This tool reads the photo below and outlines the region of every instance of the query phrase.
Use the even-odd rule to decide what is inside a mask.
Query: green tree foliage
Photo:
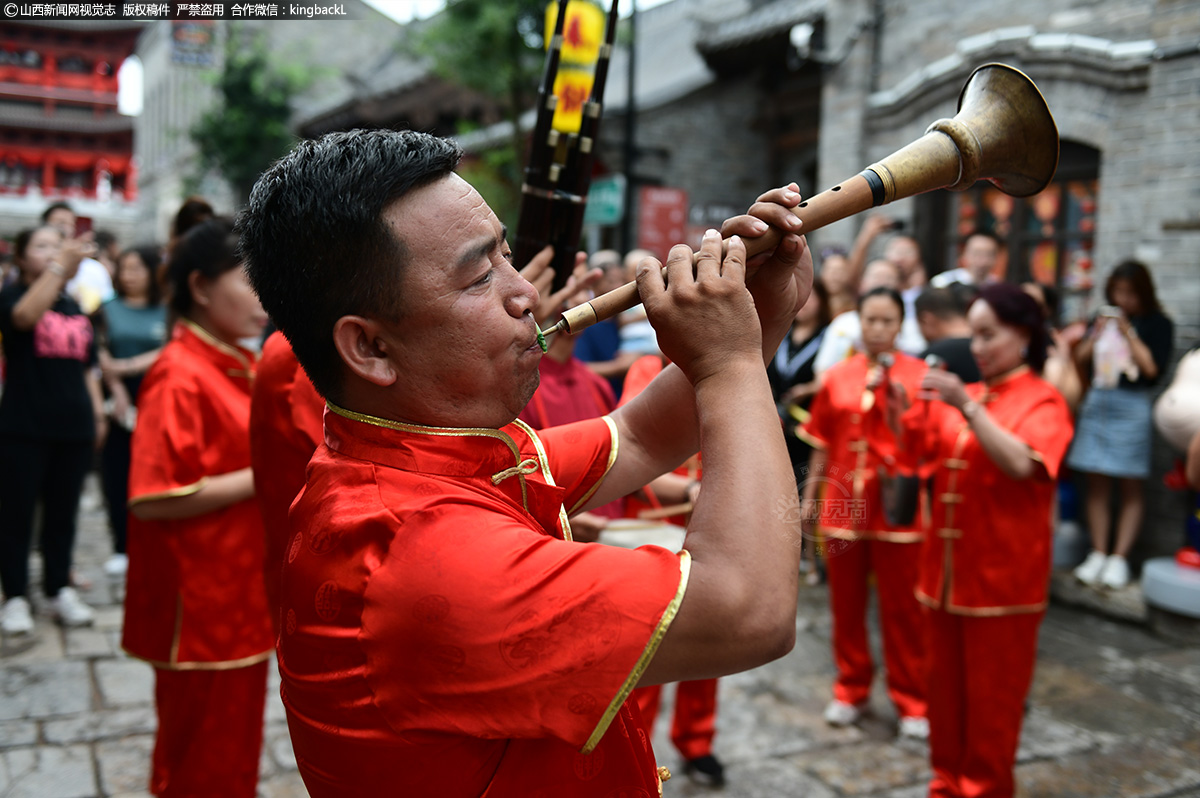
[[[270,55],[261,35],[253,35],[236,26],[231,26],[226,40],[224,66],[217,78],[218,103],[203,115],[189,132],[198,149],[201,170],[215,172],[228,181],[240,202],[246,201],[257,177],[275,160],[287,152],[296,140],[289,127],[293,98],[312,81],[313,74],[304,67],[277,63]]]
[[[495,207],[514,207],[510,225],[515,223],[515,210],[519,205],[519,191],[527,144],[516,123],[520,115],[535,104],[544,63],[543,32],[547,0],[448,0],[443,12],[430,21],[417,47],[432,59],[435,73],[447,81],[466,86],[495,98],[503,105],[507,119],[512,123],[513,134],[507,146],[488,154],[481,162],[466,166],[488,176],[486,200]]]

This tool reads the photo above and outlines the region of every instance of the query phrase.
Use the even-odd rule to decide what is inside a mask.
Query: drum
[[[598,538],[599,543],[633,549],[645,545],[656,545],[674,552],[680,551],[683,545],[686,529],[673,524],[657,521],[638,519],[621,518],[611,520]]]

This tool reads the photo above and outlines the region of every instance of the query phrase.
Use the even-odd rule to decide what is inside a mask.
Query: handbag
[[[885,518],[890,526],[906,526],[912,524],[915,518],[919,502],[919,495],[921,480],[918,474],[890,473],[880,465],[877,469]]]

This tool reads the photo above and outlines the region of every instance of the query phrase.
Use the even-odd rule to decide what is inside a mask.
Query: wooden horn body
[[[1006,64],[988,63],[973,71],[960,93],[957,115],[932,123],[923,136],[846,181],[802,202],[793,211],[803,222],[804,234],[874,207],[937,189],[965,190],[983,178],[1007,194],[1023,198],[1038,193],[1048,185],[1056,171],[1059,154],[1059,135],[1052,115],[1036,84],[1022,72]],[[632,282],[566,312],[554,329],[574,333],[638,304],[637,284]],[[748,257],[774,248],[784,235],[774,228],[759,238],[746,240]]]

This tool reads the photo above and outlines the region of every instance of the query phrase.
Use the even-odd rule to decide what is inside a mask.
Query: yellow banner
[[[553,129],[565,133],[577,133],[581,126],[583,105],[589,97],[591,92],[594,76],[590,70],[568,68],[560,65],[556,78],[553,91],[558,99],[552,123]]]
[[[589,69],[594,67],[605,34],[606,13],[598,4],[584,0],[570,0],[567,7],[563,31],[563,41],[561,55],[562,62],[577,67],[586,65]],[[552,0],[546,7],[545,45],[548,47],[556,25],[558,4]]]

